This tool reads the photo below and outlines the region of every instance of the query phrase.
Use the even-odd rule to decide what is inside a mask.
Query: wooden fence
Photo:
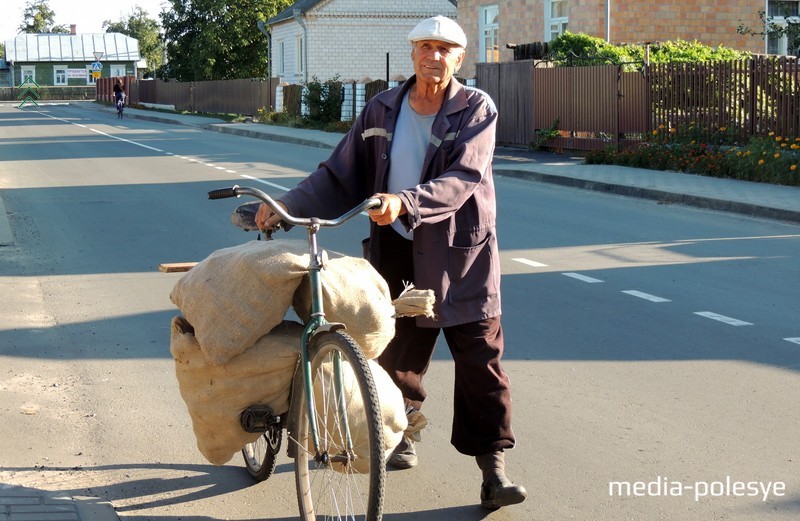
[[[696,127],[709,134],[721,129],[744,138],[773,133],[784,136],[800,136],[800,74],[797,60],[791,57],[760,56],[740,61],[691,64],[663,64],[643,66],[637,71],[624,71],[622,66],[550,67],[544,62],[529,60],[496,64],[477,64],[477,86],[492,95],[499,112],[497,138],[499,144],[525,146],[535,144],[566,149],[585,150],[601,149],[610,146],[622,147],[641,140],[654,130]]]
[[[173,105],[178,111],[229,114],[256,115],[259,109],[266,107],[274,108],[275,93],[278,83],[278,78],[267,79],[249,79],[182,82],[171,80],[139,80],[129,77],[124,79],[130,104],[148,103],[159,105]],[[117,78],[100,78],[97,83],[97,100],[108,101],[113,100],[112,87]]]

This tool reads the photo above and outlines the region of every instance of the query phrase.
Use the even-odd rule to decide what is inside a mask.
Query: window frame
[[[500,62],[499,29],[500,24],[499,19],[499,3],[478,6],[479,23],[478,32],[480,62],[485,63]],[[491,38],[494,45],[494,50],[490,59],[490,51],[487,47],[487,40]],[[493,10],[495,23],[491,24],[487,24],[486,20]]]
[[[544,40],[547,42],[551,41],[565,32],[568,28],[568,22],[569,18],[568,14],[569,10],[569,0],[546,0],[544,3]],[[554,4],[563,4],[564,10],[567,16],[555,17],[552,16]]]
[[[68,77],[68,65],[53,65],[53,86],[66,86],[69,84]]]
[[[782,0],[774,2],[771,0],[767,4],[767,24],[778,27],[785,28],[789,23],[800,24],[800,0]],[[779,38],[773,38],[768,33],[765,37],[765,52],[769,54],[800,56],[800,48],[790,51],[789,47],[788,36],[784,35]],[[790,3],[794,4],[796,13],[786,17],[782,14],[769,14],[769,12],[777,9],[777,4],[784,4]],[[774,6],[776,9],[770,9]]]

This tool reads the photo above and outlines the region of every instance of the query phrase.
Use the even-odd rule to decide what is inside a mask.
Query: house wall
[[[690,41],[695,40],[710,46],[721,45],[735,49],[757,53],[765,53],[764,41],[758,37],[737,35],[737,26],[742,25],[757,28],[760,23],[758,12],[764,9],[765,0],[720,0],[713,2],[705,0],[611,0],[610,42],[615,43],[635,43],[681,39]],[[468,35],[468,47],[462,71],[463,76],[470,77],[474,75],[479,46],[478,14],[480,5],[499,4],[500,61],[513,61],[513,51],[505,48],[507,43],[528,43],[545,41],[546,12],[549,2],[545,0],[458,0],[458,21]],[[582,33],[601,38],[606,38],[606,0],[569,0],[568,30],[573,33]]]
[[[35,81],[38,86],[53,86],[55,83],[55,66],[63,66],[68,69],[81,69],[85,71],[91,64],[84,62],[62,62],[24,63],[16,62],[10,70],[14,78],[8,77],[9,82],[8,86],[12,85],[16,86],[20,85],[22,76],[21,73],[23,67],[35,66]],[[114,62],[112,63],[103,63],[103,67],[101,73],[101,77],[109,77],[111,74],[111,64],[120,68],[124,67],[126,74],[132,75],[134,68],[134,62]],[[79,78],[75,77],[67,77],[67,86],[85,86],[94,84],[87,81],[88,75]]]
[[[407,78],[413,74],[410,56],[410,46],[406,36],[419,20],[440,14],[456,18],[457,8],[448,0],[395,0],[389,6],[384,2],[366,2],[362,0],[330,0],[320,4],[305,15],[303,19],[307,28],[308,81],[315,77],[322,81],[338,76],[340,80],[357,80],[367,77],[371,79],[386,79],[386,60],[389,53],[389,79],[401,76]],[[303,34],[302,27],[293,20],[272,26],[272,75],[281,77],[286,83],[302,83],[306,79],[296,71],[296,37]],[[280,41],[285,42],[287,66],[283,75],[276,68],[279,63]]]

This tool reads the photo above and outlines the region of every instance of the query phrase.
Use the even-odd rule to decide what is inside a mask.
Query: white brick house
[[[457,14],[456,0],[300,0],[266,22],[271,36],[270,43],[271,77],[277,77],[289,84],[299,84],[316,78],[323,82],[338,75],[340,80],[357,80],[367,77],[373,80],[380,79],[407,78],[413,74],[407,35],[420,19],[441,15],[455,19]]]

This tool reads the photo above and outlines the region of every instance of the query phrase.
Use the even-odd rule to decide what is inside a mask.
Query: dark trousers
[[[453,358],[455,367],[454,408],[451,443],[461,453],[474,456],[514,447],[515,440],[511,425],[511,400],[509,379],[500,365],[504,347],[500,316],[475,322],[441,328]],[[420,409],[427,395],[423,381],[431,360],[440,329],[417,327],[414,318],[397,318],[396,323],[396,334],[378,360],[401,390],[407,404]],[[393,299],[404,289],[404,282],[413,282],[412,241],[403,238],[387,226],[380,229],[380,260],[378,271],[387,281]]]

